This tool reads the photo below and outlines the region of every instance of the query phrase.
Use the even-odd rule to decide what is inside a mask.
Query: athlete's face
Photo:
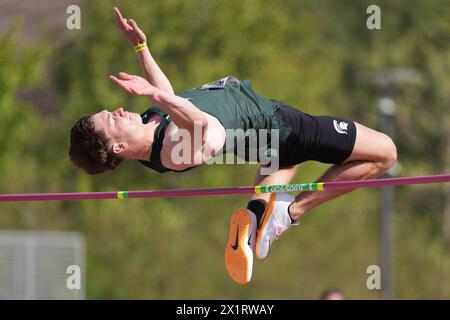
[[[96,131],[103,131],[106,137],[111,144],[111,146],[115,143],[128,143],[133,142],[136,137],[139,130],[142,125],[142,121],[140,115],[136,113],[124,111],[123,108],[118,108],[112,112],[104,110],[96,114],[91,117]]]

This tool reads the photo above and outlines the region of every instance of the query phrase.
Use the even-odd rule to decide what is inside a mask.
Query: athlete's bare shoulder
[[[204,131],[200,130],[200,134],[197,136],[191,134],[186,130],[178,128],[175,123],[171,122],[166,129],[160,156],[162,164],[166,167],[173,170],[183,170],[193,166],[201,165],[216,155],[222,148],[226,139],[226,132],[224,127],[216,118],[206,112],[205,115],[208,120],[208,125]]]

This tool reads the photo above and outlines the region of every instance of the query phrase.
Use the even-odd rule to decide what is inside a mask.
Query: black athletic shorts
[[[284,142],[279,147],[279,166],[284,167],[302,163],[311,160],[324,163],[339,164],[345,161],[351,154],[353,150],[357,134],[354,122],[336,117],[328,116],[313,116],[281,103],[279,107],[274,111],[274,116],[291,126],[292,132]]]

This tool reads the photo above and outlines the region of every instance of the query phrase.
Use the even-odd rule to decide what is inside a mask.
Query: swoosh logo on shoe
[[[251,242],[250,244],[251,240],[251,239],[253,232],[251,232],[249,237],[248,240],[248,244],[251,248]]]
[[[236,234],[236,238],[235,243],[236,244],[232,245],[231,246],[233,250],[237,250],[239,245],[238,243],[239,237],[239,224],[237,227]]]

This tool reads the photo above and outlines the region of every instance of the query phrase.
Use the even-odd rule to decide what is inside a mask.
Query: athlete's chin
[[[137,122],[137,118],[135,113],[128,113],[127,116],[127,118],[130,123],[134,123]]]

